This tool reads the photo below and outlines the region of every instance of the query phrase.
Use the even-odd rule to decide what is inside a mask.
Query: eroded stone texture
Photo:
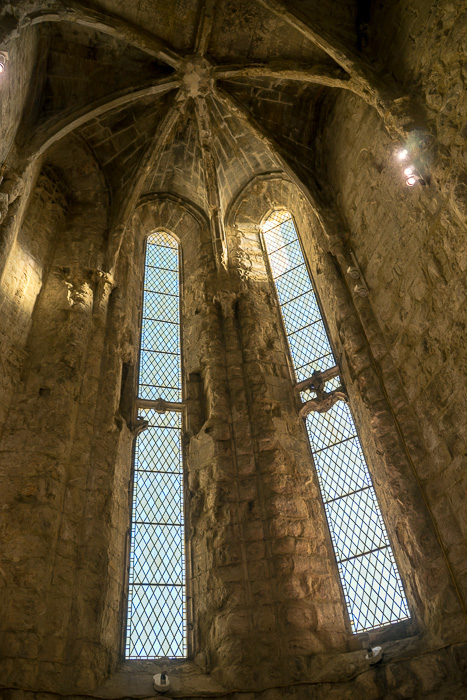
[[[458,494],[465,492],[464,474],[459,457],[465,443],[465,393],[463,387],[465,372],[465,230],[442,196],[435,197],[425,188],[403,191],[403,200],[398,186],[400,166],[394,163],[394,147],[374,124],[371,137],[355,139],[355,150],[349,148],[347,156],[356,165],[354,179],[363,194],[359,198],[349,183],[338,185],[344,155],[339,157],[339,167],[335,166],[334,150],[330,151],[329,165],[331,176],[341,190],[342,204],[350,228],[349,241],[360,263],[370,290],[369,300],[377,325],[371,330],[363,318],[367,336],[380,337],[377,348],[377,360],[401,427],[409,444],[423,490],[456,574],[457,585],[464,590],[466,557],[462,534],[465,530],[465,508],[460,504]],[[365,118],[345,106],[345,98],[341,103],[339,113],[348,122],[341,132],[343,138],[356,130],[351,121]],[[395,397],[400,393],[393,375],[396,367],[406,397],[404,403]]]
[[[1,548],[0,693],[7,700],[153,697],[152,675],[168,668],[172,696],[242,700],[467,698],[466,658],[465,357],[465,98],[463,66],[465,6],[444,1],[433,3],[292,2],[235,0],[138,3],[107,0],[98,3],[17,0],[0,6],[0,49],[9,51],[7,70],[0,78],[2,166],[0,172],[0,516]],[[274,290],[269,279],[260,234],[261,223],[277,207],[293,214],[326,320],[407,595],[411,619],[370,634],[384,649],[383,663],[369,669],[358,638],[352,635],[302,419]],[[180,241],[181,261],[188,636],[189,659],[123,661],[132,475],[132,448],[138,427],[136,398],[145,236],[162,228]],[[407,189],[394,151],[406,144],[427,184]],[[369,295],[357,296],[348,268],[358,266]]]

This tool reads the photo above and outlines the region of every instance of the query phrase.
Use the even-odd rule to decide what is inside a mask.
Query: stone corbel
[[[347,273],[356,283],[353,289],[355,295],[361,297],[367,297],[369,294],[369,290],[357,260],[353,251],[350,251],[350,255],[352,260],[352,265],[347,267]]]
[[[222,313],[225,319],[234,317],[234,309],[235,305],[239,298],[239,294],[235,292],[227,290],[221,290],[215,295],[213,299],[215,303],[218,303],[222,310]]]
[[[83,269],[72,267],[62,267],[55,270],[56,275],[63,280],[67,289],[67,297],[68,303],[71,308],[77,305],[87,305],[90,297],[92,300],[92,305],[94,309],[99,308],[101,302],[110,292],[115,285],[114,279],[110,274],[99,269]]]
[[[100,308],[103,302],[107,301],[111,291],[115,288],[116,284],[114,277],[109,273],[99,269],[95,269],[90,272],[95,287],[94,300],[94,309],[96,310]]]
[[[110,273],[100,269],[89,269],[88,273],[93,282],[99,285],[104,286],[108,285],[115,286],[115,282],[113,277]]]
[[[138,437],[140,433],[144,432],[149,426],[149,421],[146,420],[139,417],[138,417],[131,427],[131,431],[134,437]]]

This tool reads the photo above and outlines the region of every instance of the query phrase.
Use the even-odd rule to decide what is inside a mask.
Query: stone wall
[[[389,700],[467,698],[465,606],[466,599],[465,432],[465,291],[462,285],[466,265],[463,65],[464,15],[450,2],[327,3],[293,1],[277,12],[277,3],[228,0],[214,4],[159,2],[156,7],[106,0],[107,16],[74,4],[64,16],[64,3],[15,1],[0,9],[0,37],[34,8],[10,49],[8,81],[1,101],[0,148],[2,162],[9,156],[0,190],[3,206],[0,227],[0,437],[1,535],[0,696],[6,700],[153,697],[152,674],[167,667],[174,698]],[[352,635],[307,439],[293,387],[288,351],[261,243],[260,224],[272,210],[284,207],[294,216],[344,380],[409,603],[411,619],[371,633],[372,643],[384,645],[383,662],[370,668],[357,636]],[[133,446],[137,428],[136,394],[145,236],[162,227],[181,243],[188,646],[188,660],[123,661],[127,598]],[[412,128],[407,145],[415,150],[428,185],[406,188],[395,153],[394,123]],[[370,294],[356,297],[348,271],[354,252]],[[215,67],[205,62],[206,52],[212,62],[252,62],[250,75]],[[388,88],[388,114],[368,105]],[[186,53],[192,50],[203,70],[188,74]],[[225,224],[227,260],[217,253]],[[289,11],[302,13],[312,30],[287,15]],[[164,47],[145,30],[156,32],[170,43]],[[442,39],[445,51],[435,59],[434,47]],[[26,25],[46,18],[40,30]],[[146,81],[151,88],[132,100]]]
[[[382,411],[377,398],[378,385],[365,358],[365,343],[345,288],[323,251],[327,244],[300,192],[281,176],[273,175],[252,184],[231,211],[228,242],[232,260],[229,272],[216,269],[208,224],[201,214],[176,198],[145,199],[122,246],[114,291],[112,281],[88,268],[64,267],[63,253],[88,261],[99,254],[98,210],[86,238],[82,238],[81,203],[70,204],[37,307],[29,339],[32,351],[20,395],[5,426],[5,473],[9,473],[10,455],[27,430],[27,447],[14,480],[10,479],[9,529],[19,548],[10,549],[15,573],[6,583],[14,592],[5,621],[9,628],[3,637],[3,677],[7,686],[66,693],[78,690],[114,697],[129,681],[145,689],[158,663],[119,662],[121,622],[125,615],[125,541],[128,529],[133,413],[127,411],[135,386],[139,316],[145,234],[161,226],[181,238],[183,267],[183,330],[185,361],[187,493],[189,553],[190,662],[168,664],[180,697],[186,687],[201,697],[205,687],[210,693],[280,687],[293,698],[313,690],[317,697],[356,675],[345,691],[350,699],[365,688],[371,698],[399,684],[397,667],[367,672],[362,652],[350,651],[353,647],[324,516],[303,427],[297,413],[275,299],[268,278],[259,238],[259,224],[271,207],[286,206],[294,213],[335,336],[336,354],[342,361],[350,392],[372,381],[360,409],[358,398],[355,409],[368,433],[370,454],[390,444],[381,437]],[[408,507],[407,495],[414,490],[402,464],[394,486],[406,492],[404,530],[398,530],[398,512],[386,497],[388,527],[397,530],[396,555],[403,544],[401,564],[415,621],[400,630],[401,641],[386,639],[388,658],[427,653],[435,640],[445,645],[456,641],[458,614],[443,565],[435,551],[415,493]],[[436,660],[442,676],[451,666],[455,645]],[[427,568],[436,567],[439,583],[427,590]],[[416,688],[417,660],[403,688]],[[34,548],[33,560],[22,558],[22,542]],[[73,243],[76,224],[87,253]],[[393,471],[401,463],[395,452],[388,454]],[[433,676],[424,687],[436,690],[438,679]],[[123,368],[132,381],[121,382]],[[376,488],[384,483],[376,470]],[[399,540],[406,527],[410,540]],[[18,529],[27,540],[16,540]],[[34,503],[34,519],[27,515]]]
[[[52,168],[44,168],[38,177],[25,220],[7,260],[7,264],[1,276],[1,309],[3,321],[1,331],[1,349],[2,361],[0,382],[3,390],[3,398],[0,409],[0,425],[3,425],[20,378],[25,358],[27,357],[27,342],[33,319],[34,308],[43,283],[43,279],[47,275],[50,256],[55,244],[57,233],[63,221],[68,205],[60,176]]]
[[[374,10],[369,27],[370,47],[397,79],[414,104],[415,110],[418,114],[418,127],[427,129],[436,137],[446,150],[465,187],[465,122],[466,96],[463,87],[465,79],[465,49],[467,22],[466,7],[461,3],[394,2]]]
[[[88,479],[98,489],[97,475],[90,457],[93,452],[94,415],[101,366],[103,321],[109,287],[98,266],[106,217],[100,180],[88,153],[72,142],[67,150],[71,160],[66,171],[44,168],[33,191],[26,216],[9,259],[17,271],[19,261],[26,260],[30,275],[19,278],[14,298],[23,301],[23,310],[33,312],[23,323],[15,304],[5,307],[18,336],[12,339],[24,345],[23,365],[15,386],[2,432],[1,468],[4,500],[2,532],[8,545],[2,562],[4,614],[2,620],[1,676],[4,683],[13,685],[21,675],[25,683],[37,682],[44,687],[59,687],[62,666],[68,654],[79,658],[83,645],[89,658],[96,640],[78,632],[94,615],[94,606],[84,605],[80,592],[80,580],[83,575],[92,584],[92,565],[83,570],[83,560],[102,570],[101,552],[92,557],[86,549],[93,546],[92,533],[98,525],[86,525],[86,511],[91,504],[84,496]],[[99,663],[105,667],[106,663],[100,656]],[[90,623],[87,634],[92,635]]]
[[[35,88],[31,84],[30,77],[36,69],[36,63],[38,59],[38,38],[36,28],[26,30],[21,42],[16,41],[8,46],[9,60],[7,64],[11,77],[7,84],[5,93],[2,85],[2,98],[0,104],[0,163],[4,163],[14,142],[18,125],[22,117],[24,106],[31,92]]]
[[[461,493],[465,493],[464,472],[461,466],[465,444],[465,393],[462,388],[465,371],[465,349],[463,339],[465,328],[465,290],[459,282],[466,270],[464,228],[449,203],[434,185],[410,189],[404,186],[401,165],[394,159],[397,147],[383,132],[375,115],[356,97],[342,95],[337,103],[334,119],[328,123],[333,135],[327,143],[329,181],[335,189],[348,232],[347,245],[354,250],[370,290],[369,302],[381,340],[377,355],[387,394],[395,411],[426,500],[464,600],[466,595],[465,510]],[[342,151],[343,142],[353,145]],[[394,368],[398,377],[396,389]]]

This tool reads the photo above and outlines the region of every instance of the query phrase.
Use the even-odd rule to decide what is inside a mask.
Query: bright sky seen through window
[[[348,405],[340,401],[325,413],[311,412],[305,420],[337,562],[342,586],[352,627],[354,633],[375,628],[408,618],[409,614],[403,587],[390,545],[375,493]],[[296,376],[299,382],[309,378],[315,370],[323,371],[336,365],[293,221],[289,212],[282,210],[273,213],[262,227],[270,265],[278,296]],[[328,391],[340,384],[339,378],[334,378],[325,386]]]
[[[177,411],[157,412],[149,407],[139,411],[139,416],[148,421],[149,427],[137,437],[135,451],[127,633],[126,638],[126,659],[149,659],[163,656],[177,658],[186,657],[186,619],[182,460],[181,449],[181,413]],[[180,322],[179,315],[179,251],[177,242],[166,232],[157,232],[148,236],[146,254],[138,398],[154,401],[160,398],[170,402],[181,402]]]

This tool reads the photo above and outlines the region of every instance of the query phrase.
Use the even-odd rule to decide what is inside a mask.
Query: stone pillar
[[[205,421],[200,425],[200,412],[194,419],[192,406],[188,405],[188,418],[189,442],[187,451],[188,483],[187,516],[187,535],[191,551],[191,589],[193,597],[193,649],[195,661],[206,671],[241,663],[241,646],[231,628],[243,625],[245,620],[244,601],[248,585],[243,565],[245,544],[242,535],[242,525],[238,516],[238,467],[233,440],[233,421],[222,312],[219,304],[215,299],[217,273],[207,283],[202,304],[198,302],[196,315],[189,322],[190,327],[184,346],[188,384],[193,388],[194,369],[198,369],[199,385],[197,403],[202,405],[201,413]],[[186,290],[186,297],[190,297],[190,290]]]
[[[264,265],[257,230],[245,249],[230,250],[235,264],[227,273],[218,270],[206,284],[206,295],[186,336],[185,353],[192,366],[191,348],[196,348],[204,396],[205,422],[188,442],[189,523],[188,536],[191,543],[193,568],[195,658],[202,668],[213,671],[220,680],[236,687],[287,683],[297,675],[296,657],[317,654],[326,647],[341,650],[345,647],[344,607],[323,510],[303,424],[298,415],[277,308]]]

